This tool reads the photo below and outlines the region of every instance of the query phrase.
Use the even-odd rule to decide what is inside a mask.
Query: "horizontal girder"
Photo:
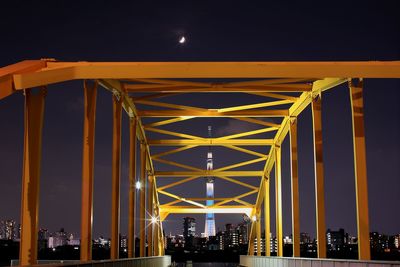
[[[198,176],[202,176],[206,177],[211,176],[217,176],[244,177],[258,177],[263,175],[263,171],[155,171],[154,175],[157,177],[181,177]]]
[[[194,140],[190,139],[172,139],[152,140],[148,140],[148,144],[151,146],[185,146],[189,145],[202,146],[224,146],[228,145],[247,146],[268,146],[273,145],[273,139],[226,139],[209,138],[205,139]]]
[[[284,117],[289,115],[289,110],[248,110],[236,111],[220,112],[217,110],[198,111],[196,110],[139,110],[138,115],[142,117],[188,117],[186,116],[193,117]]]
[[[208,213],[223,214],[245,214],[250,217],[253,211],[253,209],[254,208],[242,205],[225,206],[209,208],[208,207],[200,208],[202,207],[184,206],[168,206],[160,205],[160,213],[164,213],[187,214],[204,214]]]
[[[22,89],[71,80],[82,79],[110,79],[159,78],[311,78],[340,77],[383,78],[400,78],[400,61],[382,62],[377,61],[359,62],[53,62],[49,61],[46,68],[39,71],[13,75],[15,89]]]

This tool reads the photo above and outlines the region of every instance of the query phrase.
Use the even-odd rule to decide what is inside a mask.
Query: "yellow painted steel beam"
[[[184,202],[200,207],[204,207],[206,206],[202,204],[195,201],[192,201],[182,197],[176,195],[159,189],[158,188],[157,192],[170,197],[173,198],[180,200],[183,202]]]
[[[167,135],[180,137],[182,138],[193,139],[200,140],[204,140],[206,139],[198,136],[197,136],[171,131],[155,128],[149,127],[145,127],[145,130],[149,131],[163,134]]]
[[[136,107],[130,97],[125,91],[120,82],[116,80],[98,80],[99,84],[108,90],[114,93],[119,95],[122,99],[124,108],[128,116],[132,118],[133,117],[137,118],[138,127],[137,128],[137,136],[140,142],[144,143],[146,147],[146,151],[147,155],[146,160],[146,164],[149,170],[153,171],[154,169],[153,164],[151,160],[150,153],[150,149],[147,143],[147,140],[143,125],[140,118],[138,116]]]
[[[205,139],[196,140],[182,139],[174,139],[152,140],[148,140],[148,144],[151,146],[185,146],[189,145],[204,146],[222,146],[226,145],[249,146],[268,146],[273,145],[273,140],[271,139],[228,139],[228,140],[213,138],[207,138]]]
[[[158,158],[153,158],[154,161],[158,161],[158,162],[174,166],[189,170],[196,171],[202,171],[202,169],[201,169],[187,165],[183,164],[168,160],[166,160]]]
[[[254,256],[254,249],[255,233],[255,224],[257,224],[253,221],[251,224],[249,236],[248,245],[248,255]]]
[[[218,176],[239,177],[255,177],[260,176],[264,173],[261,171],[223,171],[219,172],[215,171],[210,171],[204,170],[206,171],[192,171],[194,172],[186,171],[155,171],[155,175],[158,177],[181,177],[196,176],[200,176],[204,177],[209,176]]]
[[[93,191],[94,169],[94,155],[95,133],[96,108],[97,90],[97,82],[91,85],[88,81],[84,81],[84,119],[82,163],[82,186],[81,209],[81,233],[80,261],[88,261],[92,260],[92,243],[93,213]]]
[[[222,206],[222,205],[241,198],[254,194],[258,193],[258,189],[255,190],[254,190],[238,195],[233,197],[226,200],[224,200],[213,205],[212,207]]]
[[[277,248],[278,246],[277,252],[277,256],[282,257],[283,257],[283,230],[282,207],[282,184],[281,161],[281,147],[277,146],[275,148],[275,193],[276,201],[275,199],[276,210],[275,208],[276,214],[276,230]]]
[[[297,119],[292,119],[290,122],[290,148],[291,170],[291,192],[292,214],[292,228],[293,250],[293,257],[300,257],[300,226],[299,203],[299,196],[298,173],[298,157],[297,134]]]
[[[196,179],[202,177],[200,176],[194,176],[190,177],[187,177],[189,178],[182,179],[176,182],[170,183],[164,186],[158,188],[159,190],[163,190],[179,185],[184,183],[189,182]]]
[[[250,208],[246,206],[235,205],[233,206],[225,206],[209,208],[205,207],[206,208],[198,208],[187,206],[168,206],[168,207],[161,205],[160,208],[160,212],[162,213],[175,214],[204,214],[208,213],[223,214],[245,214],[250,217],[253,211],[253,208]]]
[[[265,178],[261,180],[263,180],[264,188],[263,187],[264,195],[264,221],[265,241],[265,256],[270,256],[270,241],[271,237],[270,230],[270,188],[269,179]]]
[[[353,144],[354,150],[354,160],[356,196],[357,218],[358,240],[358,255],[360,260],[370,260],[371,256],[370,249],[369,226],[368,190],[367,179],[367,172],[366,151],[365,144],[364,121],[363,85],[362,79],[357,85],[350,82],[350,96],[352,111]]]
[[[214,177],[219,178],[236,184],[252,189],[258,190],[258,187],[248,184],[232,178],[224,176],[216,176]]]
[[[296,97],[289,95],[280,94],[276,93],[260,92],[250,92],[249,94],[261,96],[271,98],[286,100],[291,102],[296,102],[298,99],[298,97]]]
[[[233,199],[233,201],[246,206],[250,207],[254,207],[254,205],[250,203],[240,199]]]
[[[315,183],[316,216],[317,238],[317,244],[318,258],[326,258],[326,235],[325,212],[324,182],[323,154],[322,139],[322,127],[321,104],[321,99],[319,95],[312,101],[312,110],[313,132],[314,154]]]
[[[400,78],[400,61],[389,61],[385,62],[373,61],[365,62],[48,62],[46,68],[39,71],[13,75],[14,86],[17,90],[22,89],[71,80],[82,79],[120,79],[151,78],[155,77],[164,78],[306,78],[313,77],[317,78],[334,77],[391,78]]]
[[[257,244],[257,256],[261,256],[261,219],[259,218],[258,217],[255,223],[256,223],[256,228]]]
[[[228,197],[222,197],[218,198],[214,197],[213,198],[205,197],[189,197],[191,198],[186,198],[187,200],[200,201],[212,200],[217,201],[229,200],[234,201],[235,199],[236,198]],[[254,205],[249,204],[248,206],[252,206],[251,207]],[[243,204],[246,205],[248,204]]]
[[[269,156],[265,154],[264,154],[251,150],[236,146],[230,145],[225,145],[224,147],[230,148],[230,149],[234,150],[248,154],[263,158],[267,158]]]
[[[301,79],[297,78],[293,78],[285,79],[281,78],[279,79],[271,79],[253,80],[247,81],[233,82],[225,83],[226,86],[231,86],[236,87],[252,85],[267,85],[286,84],[297,83],[302,82],[306,82],[315,79],[310,78],[306,79],[302,78]]]
[[[148,78],[144,79],[140,78],[137,78],[133,79],[129,79],[136,82],[141,82],[149,84],[171,85],[178,85],[195,86],[199,86],[203,87],[210,86],[210,83],[200,82],[189,81],[183,80],[164,79]]]
[[[147,213],[149,219],[149,223],[147,223],[147,256],[149,257],[153,256],[153,231],[154,229],[152,221],[154,214],[154,178],[152,175],[148,175],[148,182],[147,191],[148,198],[147,196],[146,215]]]
[[[180,152],[186,150],[196,147],[198,146],[194,145],[188,145],[186,146],[185,146],[178,148],[167,151],[152,155],[152,159],[157,158],[168,155]]]
[[[130,84],[124,84],[124,86],[128,92],[132,93],[147,92],[161,92],[166,93],[170,92],[185,93],[231,93],[254,92],[299,92],[306,91],[310,90],[310,84],[287,84],[265,85],[251,85],[234,87],[230,86],[229,87],[222,83],[215,83],[215,84],[204,86],[176,85],[166,86],[162,86],[158,85],[153,87],[147,85],[145,88]]]
[[[240,117],[235,117],[237,118],[232,118],[234,119],[251,123],[256,124],[257,124],[269,127],[275,127],[279,128],[280,126],[280,124],[275,123],[261,120],[252,118]]]
[[[279,101],[275,101],[265,102],[253,104],[238,106],[229,107],[225,108],[218,109],[218,112],[224,112],[239,111],[244,110],[255,109],[259,108],[276,106],[288,104],[292,103],[294,101],[286,100],[281,100]]]
[[[15,92],[13,81],[13,75],[15,74],[28,73],[36,71],[46,67],[47,61],[45,60],[26,60],[4,67],[0,68],[0,100],[10,95]]]
[[[119,98],[113,94],[113,130],[112,153],[112,199],[111,208],[112,206],[111,215],[111,235],[110,258],[114,260],[119,258],[119,249],[120,207],[120,183],[121,161],[121,133],[122,111],[122,99],[117,99]]]
[[[271,127],[267,128],[264,128],[256,130],[249,131],[236,134],[229,135],[217,138],[215,139],[218,140],[225,140],[239,138],[247,136],[255,135],[257,134],[269,132],[278,130],[278,128],[276,127]]]
[[[230,170],[235,168],[244,166],[256,163],[261,161],[265,161],[266,159],[266,157],[261,157],[263,158],[257,158],[252,160],[246,161],[245,161],[238,163],[222,167],[214,170],[214,171],[218,172],[219,171],[223,171]]]
[[[157,122],[146,124],[145,127],[155,127],[165,125],[171,124],[177,122],[188,120],[195,118],[194,116],[183,116],[185,117],[181,117],[170,119],[162,120]]]
[[[142,104],[153,106],[169,108],[174,109],[182,110],[199,111],[203,111],[207,109],[205,109],[196,107],[181,105],[166,103],[162,102],[150,101],[142,100],[138,100],[140,101],[136,101],[135,104],[137,103]]]
[[[136,118],[130,118],[129,125],[129,134],[130,132],[129,139],[129,186],[128,221],[128,258],[134,258],[136,254],[135,251],[136,248],[135,243],[136,221],[136,161],[137,139],[136,132],[137,134],[137,122]]]
[[[167,97],[177,95],[181,95],[181,93],[153,93],[155,94],[143,95],[144,96],[131,97],[131,98],[135,104],[135,101],[144,100],[151,100],[151,99]]]
[[[146,185],[146,147],[144,143],[140,143],[140,182],[141,186],[139,190],[140,199],[139,208],[139,221],[140,225],[139,234],[140,238],[139,253],[140,257],[145,257],[146,251],[145,253],[146,227],[146,189],[145,191]]]
[[[24,129],[24,150],[23,163],[22,180],[21,203],[21,238],[19,255],[20,265],[36,265],[37,261],[38,241],[37,242],[38,232],[39,198],[39,189],[40,171],[42,135],[44,108],[46,91],[43,87],[38,94],[33,94],[29,89],[25,93],[25,106]]]
[[[139,116],[144,117],[187,117],[187,116],[191,117],[195,116],[196,117],[281,117],[288,116],[289,114],[288,110],[247,110],[241,111],[219,112],[216,110],[199,111],[185,110],[140,110],[138,112]]]

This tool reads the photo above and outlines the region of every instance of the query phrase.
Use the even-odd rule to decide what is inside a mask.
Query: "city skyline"
[[[25,59],[52,57],[60,60],[127,61],[252,61],[269,60],[273,61],[302,60],[398,60],[400,56],[397,5],[389,1],[377,6],[369,1],[345,3],[354,13],[345,20],[338,16],[343,10],[337,5],[328,10],[319,6],[320,13],[308,11],[309,4],[297,5],[285,11],[297,21],[295,25],[280,19],[270,10],[281,9],[276,3],[264,4],[259,7],[219,3],[210,8],[205,8],[200,5],[170,3],[164,7],[171,9],[171,16],[146,4],[132,5],[128,8],[102,3],[93,7],[90,3],[81,3],[82,7],[72,3],[55,4],[44,3],[26,3],[21,17],[16,21],[12,15],[20,11],[18,4],[7,2],[4,7],[5,12],[0,20],[5,25],[15,22],[12,27],[5,27],[0,54],[0,67]],[[82,83],[76,81],[48,86],[44,131],[39,224],[51,229],[61,224],[79,234],[80,218],[82,124],[83,111]],[[400,132],[398,99],[400,95],[399,80],[365,80],[365,112],[370,212],[370,229],[395,234],[400,219],[396,204],[400,202],[399,138]],[[323,96],[323,113],[324,155],[326,167],[326,196],[327,228],[336,229],[343,227],[356,234],[354,183],[350,117],[341,115],[349,112],[347,87],[340,88]],[[0,102],[0,119],[5,126],[0,132],[0,185],[2,192],[0,199],[0,218],[14,218],[19,222],[20,204],[23,127],[23,94],[15,94]],[[111,202],[111,101],[109,92],[99,91],[96,137],[94,208],[94,236],[109,235]],[[299,118],[299,132],[300,226],[302,231],[315,235],[315,228],[312,145],[310,126],[311,115],[308,109]],[[122,151],[121,200],[121,231],[127,231],[128,177],[128,151],[125,145]],[[283,201],[284,233],[290,230],[290,190],[288,153],[283,153]],[[189,125],[203,134],[205,125],[212,125],[217,135],[235,133],[247,125],[239,123],[204,120],[200,126]],[[108,19],[103,22],[103,17],[108,11],[123,14],[119,31],[111,31],[112,38],[106,40],[101,34],[116,25]],[[175,231],[181,224],[182,215],[170,215],[164,223],[164,232]],[[214,166],[218,168],[231,159],[226,151],[216,149]],[[240,215],[216,215],[217,227],[223,228],[225,222],[240,219]],[[223,182],[216,180],[216,197],[227,195],[231,190]],[[178,47],[176,31],[179,27],[186,31],[187,43]],[[123,145],[128,143],[128,119],[123,115]],[[202,222],[203,215],[187,214],[197,219],[199,229],[204,229]],[[204,157],[191,160],[194,165],[204,166]],[[204,189],[204,180],[186,190],[196,190],[201,182]],[[216,96],[209,105],[222,104]],[[226,106],[239,100],[228,99],[223,101]],[[138,27],[140,20],[146,20],[146,28]],[[271,203],[271,218],[274,218],[274,199]],[[75,16],[84,19],[85,23],[76,23]],[[88,17],[81,10],[94,10]],[[204,102],[202,95],[192,102]],[[208,21],[199,22],[205,13]],[[330,36],[340,36],[334,43]],[[275,223],[273,219],[271,232],[274,232]],[[122,37],[122,42],[111,41]],[[19,32],[27,33],[22,39]],[[275,193],[271,184],[271,197]],[[382,139],[381,130],[387,133]],[[203,188],[198,196],[205,195]],[[31,10],[42,16],[32,15]],[[287,140],[283,149],[288,150]],[[52,25],[47,23],[50,16]],[[323,31],[327,27],[330,33]]]

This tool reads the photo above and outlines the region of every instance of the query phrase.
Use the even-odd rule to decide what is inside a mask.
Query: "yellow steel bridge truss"
[[[99,85],[112,92],[114,102],[113,115],[112,228],[111,259],[118,259],[120,162],[121,138],[121,109],[130,117],[130,163],[129,256],[134,257],[135,210],[136,140],[140,141],[140,181],[147,186],[139,191],[140,197],[140,255],[145,256],[145,239],[148,244],[148,255],[162,255],[164,250],[162,222],[170,213],[234,213],[247,214],[253,220],[249,237],[249,254],[254,254],[254,246],[260,248],[261,232],[260,214],[264,213],[265,239],[270,239],[269,180],[271,172],[275,170],[276,214],[278,257],[283,255],[281,167],[281,145],[286,136],[290,136],[293,251],[293,256],[300,256],[297,154],[297,117],[307,107],[311,105],[313,115],[318,257],[326,257],[325,236],[324,181],[323,174],[321,112],[321,93],[344,83],[349,85],[352,106],[359,248],[360,259],[369,259],[369,235],[367,186],[363,119],[362,78],[400,78],[400,62],[69,62],[60,62],[49,59],[20,62],[0,69],[0,99],[23,89],[26,97],[24,167],[22,201],[22,224],[21,261],[22,265],[35,263],[36,254],[27,252],[36,250],[37,216],[37,186],[40,174],[41,125],[43,121],[44,87],[49,84],[80,79],[84,80],[85,104],[82,186],[82,196],[81,261],[91,260],[94,132],[97,87]],[[203,146],[219,146],[251,156],[251,160],[241,161],[209,171],[169,159],[168,156],[197,148]],[[213,138],[204,138],[195,133],[183,133],[162,128],[175,123],[183,123],[200,117],[213,118],[229,118],[254,125],[256,129]],[[170,189],[180,185],[190,183],[204,176],[211,176],[247,189],[245,193],[228,197],[213,198],[214,203],[211,207],[204,204],[210,198],[190,197],[171,193]],[[211,95],[217,93],[240,95],[249,94],[259,96],[260,102],[226,107],[205,108],[168,102],[169,97],[185,94],[188,98],[199,93]],[[259,186],[243,181],[242,177],[259,177]],[[263,161],[263,167],[257,170],[244,168]],[[155,168],[159,163],[170,166],[172,170],[166,171]],[[160,204],[159,195],[167,196],[171,201]],[[30,93],[30,88],[41,87],[40,94]],[[153,133],[166,137],[161,139],[148,139]],[[147,225],[145,218],[155,218],[157,223]],[[252,195],[256,196],[255,202],[249,203],[245,198]],[[166,183],[164,177],[175,177],[175,181]],[[156,147],[165,147],[162,152],[155,153]],[[253,137],[270,133],[270,138]],[[266,246],[266,255],[270,255],[269,246]],[[260,152],[253,147],[261,147],[264,152]]]

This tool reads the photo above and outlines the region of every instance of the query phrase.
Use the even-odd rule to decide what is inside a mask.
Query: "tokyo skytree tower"
[[[216,234],[215,219],[214,213],[208,213],[206,214],[205,223],[205,237],[215,236]],[[208,176],[210,177],[206,177],[206,197],[209,198],[214,198],[214,177]],[[213,169],[213,157],[211,149],[211,146],[209,146],[207,154],[207,171],[212,171]],[[214,205],[214,200],[206,200],[206,206],[210,206]],[[211,138],[212,136],[212,130],[211,126],[208,126],[208,137]]]

